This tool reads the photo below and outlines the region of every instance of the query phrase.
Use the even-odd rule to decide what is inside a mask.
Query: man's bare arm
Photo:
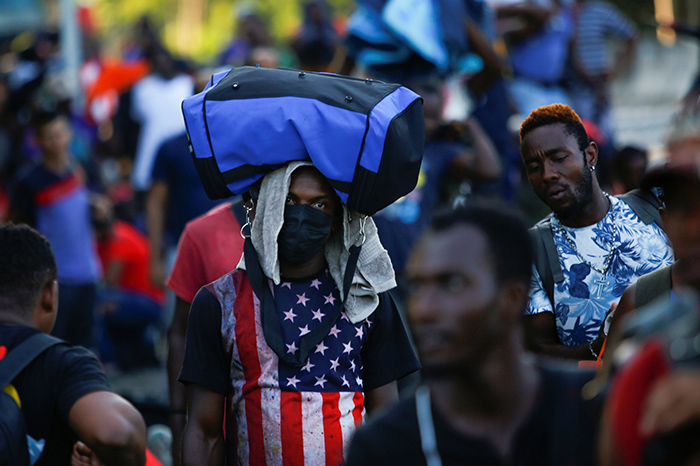
[[[176,296],[175,312],[168,333],[168,348],[167,367],[170,401],[170,412],[169,421],[173,436],[172,447],[172,452],[175,464],[179,464],[183,434],[186,416],[186,393],[185,388],[177,379],[178,375],[183,363],[185,351],[187,321],[189,315],[190,303]]]
[[[535,353],[555,357],[579,360],[595,360],[588,343],[570,346],[562,344],[557,334],[554,314],[550,312],[544,312],[537,314],[524,316],[525,341],[527,349]],[[598,355],[605,337],[600,334],[592,344],[594,350]]]
[[[182,466],[223,466],[225,461],[225,445],[223,429],[224,397],[203,387],[193,384],[188,384],[186,389],[188,406],[188,415],[182,442]]]
[[[396,380],[380,387],[378,387],[365,393],[365,405],[368,413],[373,414],[384,409],[399,400],[398,387]]]
[[[69,423],[78,436],[97,456],[105,466],[144,466],[146,459],[145,451],[147,440],[145,423],[140,413],[126,400],[113,392],[105,391],[96,391],[88,394],[78,399],[71,408],[69,412]]]
[[[163,286],[165,279],[164,261],[162,256],[163,250],[163,237],[164,231],[166,206],[169,193],[168,186],[162,182],[156,181],[150,188],[146,202],[146,214],[148,238],[151,250],[151,280],[155,286]]]

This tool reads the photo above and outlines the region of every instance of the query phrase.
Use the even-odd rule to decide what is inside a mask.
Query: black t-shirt
[[[35,466],[49,465],[54,466],[69,465],[74,443],[78,440],[68,423],[68,415],[74,403],[83,396],[96,391],[111,390],[97,358],[82,347],[74,347],[67,344],[60,344],[50,348],[39,356],[23,371],[19,374],[12,384],[18,391],[27,428],[27,434],[37,440],[44,439],[46,443],[42,454]],[[40,331],[30,327],[5,324],[0,324],[0,345],[10,351],[26,339]]]
[[[557,368],[540,368],[541,383],[535,408],[523,425],[519,428],[514,441],[514,448],[510,459],[503,459],[489,442],[477,437],[469,437],[455,431],[441,413],[433,407],[432,414],[438,450],[443,466],[496,466],[507,465],[530,466],[588,466],[592,464],[592,454],[594,447],[594,407],[580,400],[580,392],[584,383],[592,377],[592,372],[586,371],[564,370]],[[427,464],[422,448],[416,405],[414,396],[400,402],[383,415],[358,430],[350,446],[346,466],[365,466],[394,464],[406,466],[423,466]]]

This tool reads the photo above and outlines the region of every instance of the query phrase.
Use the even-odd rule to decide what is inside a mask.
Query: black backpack
[[[0,362],[0,414],[0,466],[22,466],[30,464],[26,426],[23,414],[15,399],[4,390],[17,376],[23,370],[37,357],[49,348],[57,344],[64,343],[59,339],[40,333],[28,338],[6,355]]]
[[[543,286],[552,305],[554,308],[554,284],[564,280],[564,276],[559,259],[551,228],[551,214],[530,229],[535,249],[535,265],[542,281]],[[637,189],[615,197],[627,203],[644,224],[649,224],[655,222],[658,226],[664,227],[658,210],[664,205],[655,193],[651,191]]]

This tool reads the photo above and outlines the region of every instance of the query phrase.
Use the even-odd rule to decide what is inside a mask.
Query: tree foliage
[[[168,48],[181,55],[203,62],[208,62],[221,50],[236,33],[237,18],[241,12],[255,12],[267,19],[272,34],[278,42],[284,42],[294,35],[302,21],[303,5],[307,0],[145,0],[95,0],[95,10],[103,42],[113,53],[119,53],[118,48],[130,39],[134,24],[144,15],[150,17]],[[354,7],[352,0],[328,0],[336,16],[347,16]]]

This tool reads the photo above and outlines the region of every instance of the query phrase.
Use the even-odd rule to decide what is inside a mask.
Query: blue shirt
[[[203,214],[221,202],[220,200],[213,201],[208,198],[198,175],[188,147],[186,132],[163,142],[158,152],[154,165],[152,178],[154,182],[162,182],[168,186],[168,197],[165,228],[170,243],[175,245],[187,222]]]
[[[101,277],[101,269],[91,228],[89,204],[89,192],[85,186],[83,171],[76,165],[60,175],[48,169],[41,163],[30,169],[19,181],[12,194],[11,209],[19,215],[20,219],[34,227],[48,239],[52,246],[58,269],[58,282],[67,285],[83,285],[97,282]]]
[[[565,345],[575,345],[589,342],[596,338],[604,318],[611,305],[619,301],[625,289],[643,275],[670,264],[674,261],[671,245],[665,233],[656,223],[644,224],[626,203],[611,196],[611,210],[600,222],[583,228],[562,227],[557,220],[552,219],[552,231],[564,277],[563,281],[554,285],[554,310],[535,267],[531,283],[530,300],[526,311],[528,315],[554,311],[559,338]],[[605,276],[595,269],[602,270],[610,250],[609,241],[614,240],[614,250],[609,268]],[[575,251],[561,232],[564,228],[576,246]],[[577,252],[589,263],[593,265],[595,270],[581,260]],[[613,224],[613,210],[617,234]]]

